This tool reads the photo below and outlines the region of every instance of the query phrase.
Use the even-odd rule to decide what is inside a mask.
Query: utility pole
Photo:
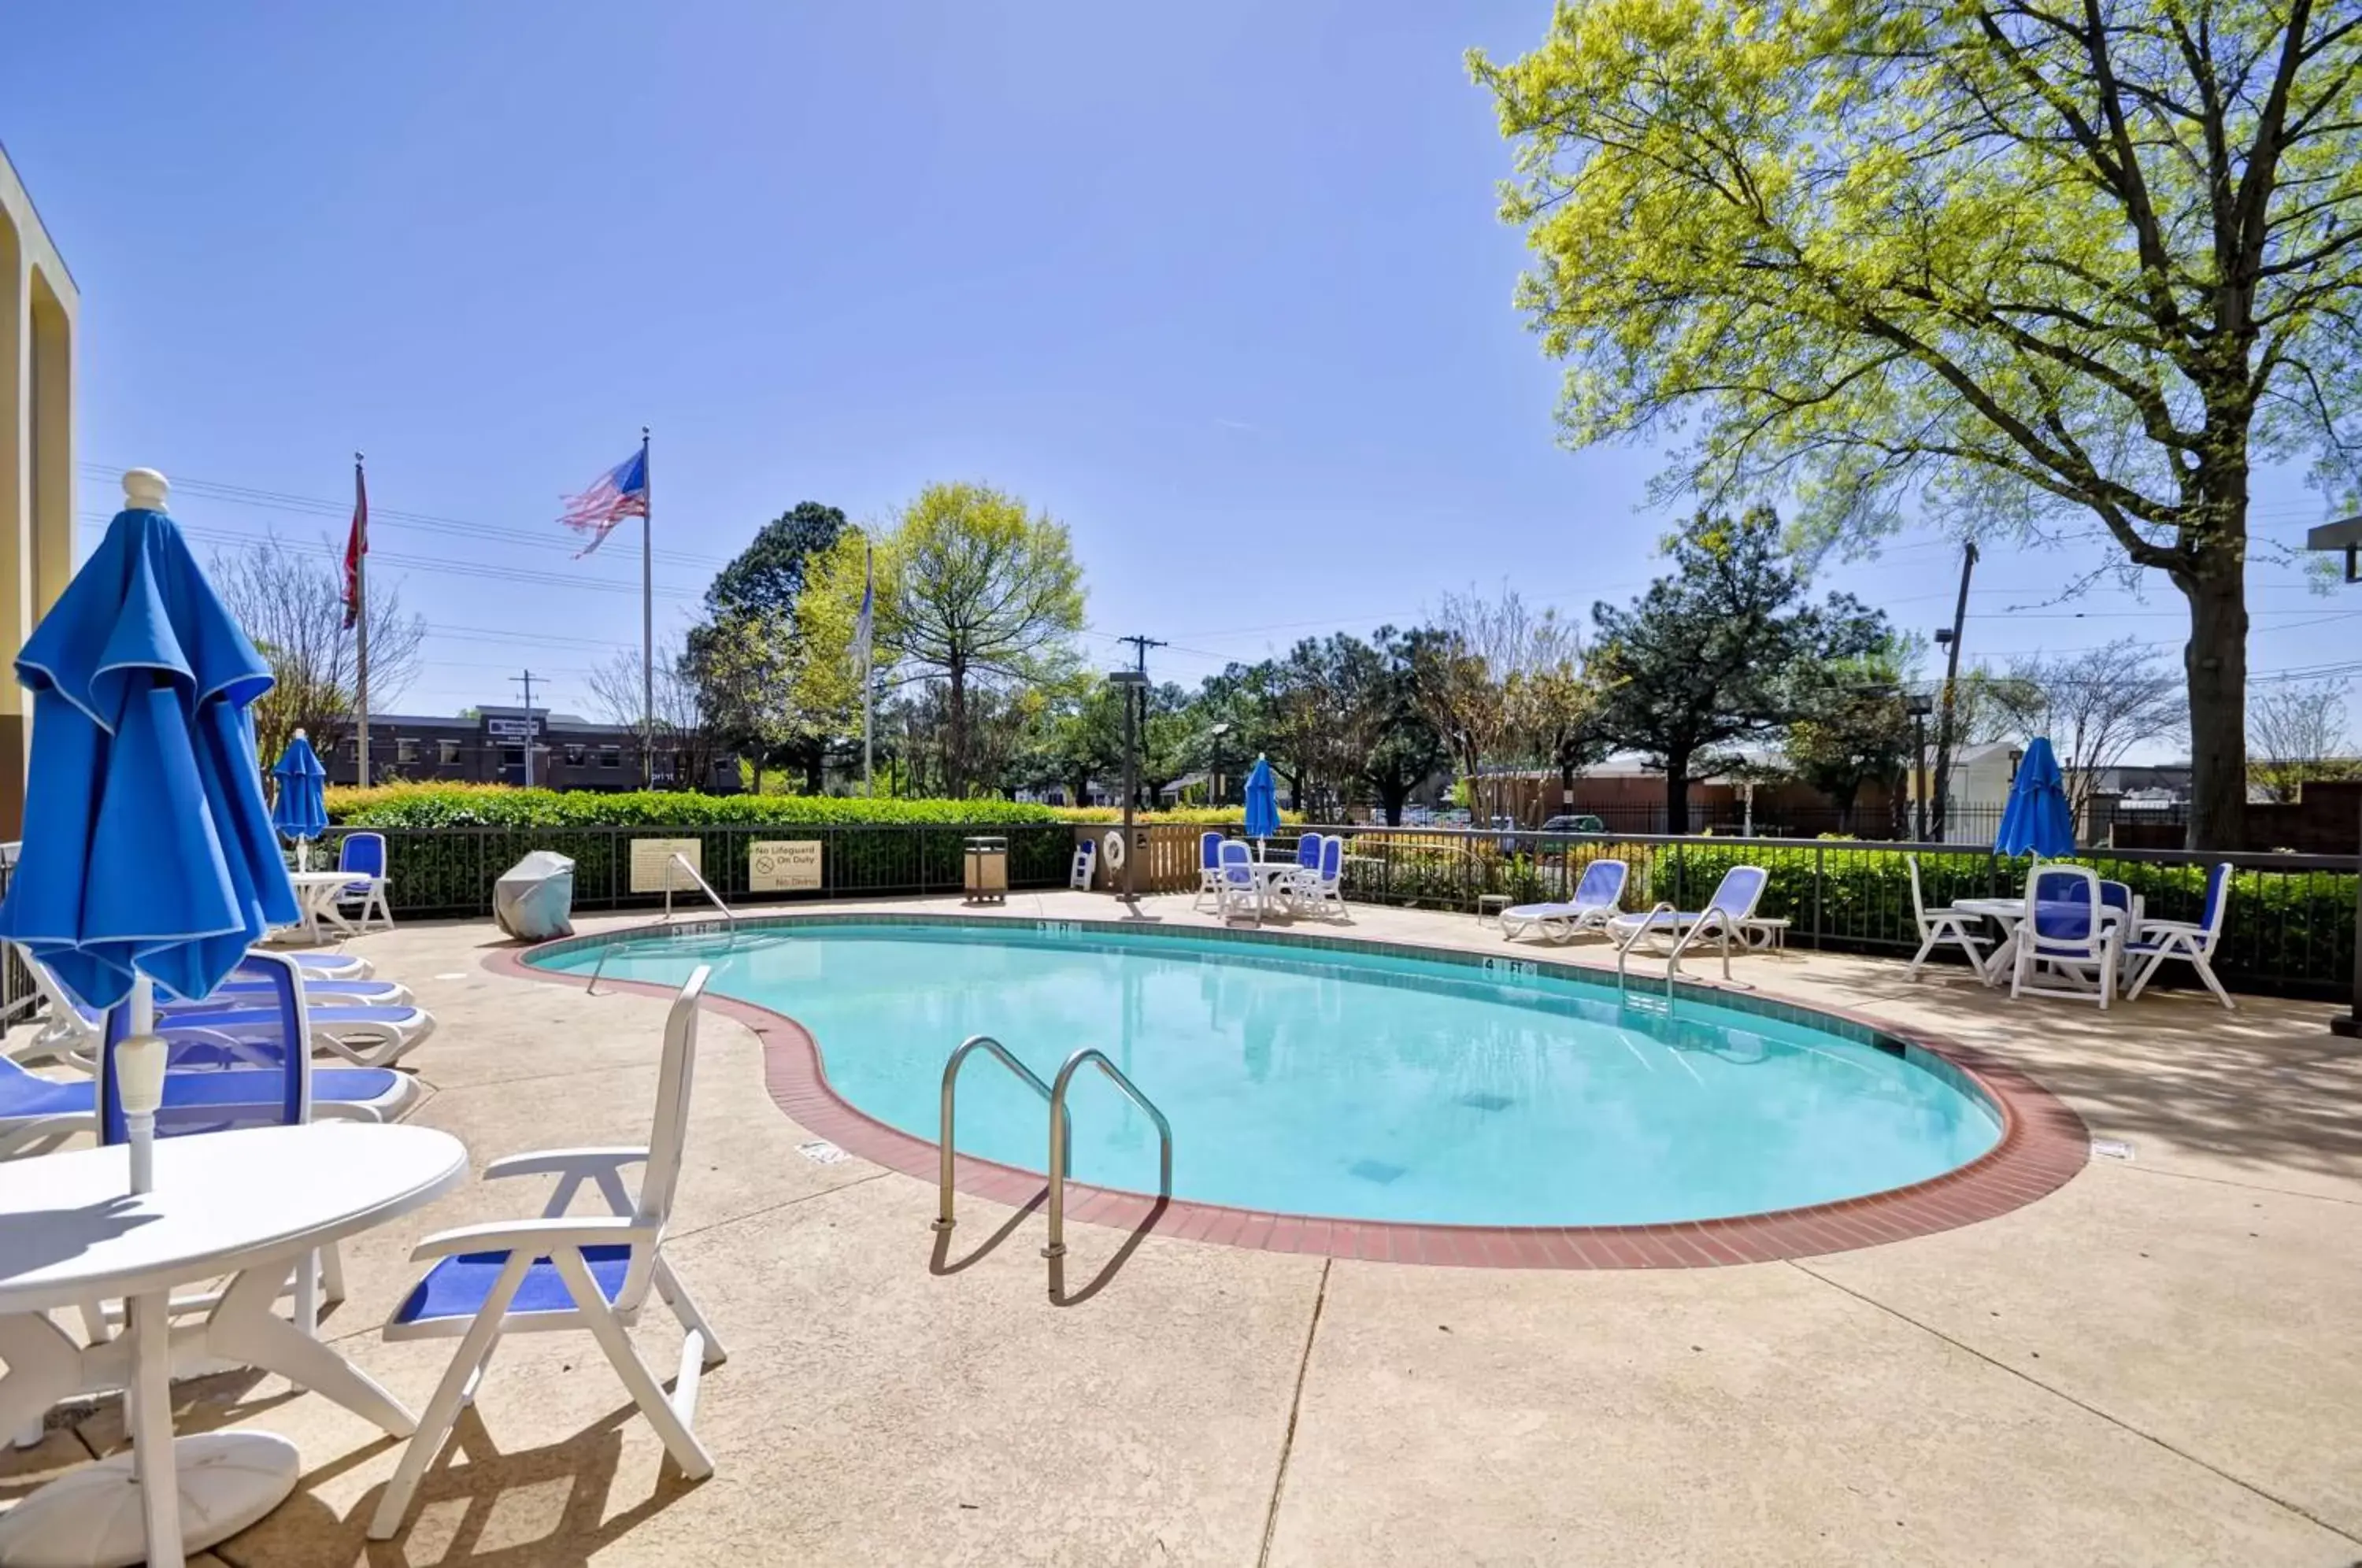
[[[1128,685],[1128,701],[1137,701],[1137,722],[1139,734],[1144,739],[1148,685],[1145,669],[1145,657],[1150,648],[1169,646],[1165,641],[1135,635],[1114,639],[1133,646],[1136,653],[1135,667],[1138,681]],[[1128,776],[1126,783],[1128,802],[1136,789],[1135,779]],[[1129,710],[1127,715],[1128,754],[1131,745],[1130,737],[1134,721]]]
[[[535,784],[534,755],[535,735],[533,703],[533,687],[535,677],[527,668],[517,680],[522,685],[524,712],[524,784],[528,789]]]
[[[1931,816],[1934,842],[1948,842],[1947,817],[1948,784],[1953,755],[1957,679],[1971,575],[1979,556],[1975,543],[1965,544],[1954,620],[1949,629],[1937,629],[1937,641],[1948,646],[1947,668],[1940,701]]]

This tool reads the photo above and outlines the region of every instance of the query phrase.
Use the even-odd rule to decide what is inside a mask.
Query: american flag
[[[565,525],[590,536],[590,542],[576,555],[577,559],[594,551],[617,524],[629,517],[646,517],[648,505],[646,453],[645,447],[601,476],[587,491],[567,499],[567,509],[559,520]]]

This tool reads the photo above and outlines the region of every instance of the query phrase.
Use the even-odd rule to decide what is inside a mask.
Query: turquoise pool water
[[[1483,971],[1462,964],[1174,935],[1109,934],[998,922],[983,926],[852,924],[755,927],[732,939],[639,937],[612,944],[607,976],[677,985],[701,961],[715,966],[711,988],[787,1013],[811,1030],[837,1094],[872,1117],[933,1142],[944,1061],[971,1033],[993,1034],[1048,1081],[1074,1049],[1098,1045],[1164,1110],[1174,1128],[1175,1197],[1264,1209],[1373,1220],[1496,1225],[1645,1223],[1751,1213],[1860,1196],[1931,1177],[1977,1158],[1999,1140],[1998,1114],[1942,1064],[1822,1029],[1682,998],[1667,1005],[1637,985],[1627,1006],[1612,983]],[[1076,1179],[1154,1191],[1155,1129],[1111,1084],[1087,1070],[1072,1094]],[[1037,1171],[1045,1168],[1046,1113],[1042,1099],[981,1056],[963,1071],[956,1141],[961,1151]],[[588,971],[601,949],[587,945],[535,960],[548,967]]]

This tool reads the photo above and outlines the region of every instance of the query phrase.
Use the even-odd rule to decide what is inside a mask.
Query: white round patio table
[[[406,1439],[416,1418],[336,1351],[275,1313],[273,1304],[300,1260],[315,1249],[410,1212],[462,1182],[469,1169],[465,1146],[447,1132],[421,1127],[333,1121],[158,1140],[153,1192],[129,1196],[127,1149],[121,1145],[0,1162],[0,1356],[9,1367],[0,1387],[0,1430],[11,1430],[101,1374],[119,1373],[127,1394],[131,1452],[70,1472],[0,1515],[0,1568],[181,1568],[186,1552],[204,1549],[259,1521],[292,1492],[301,1466],[293,1446],[273,1433],[229,1432],[171,1440],[172,1286],[234,1275],[196,1336],[208,1356],[276,1372]],[[83,1349],[43,1314],[113,1297],[127,1300],[124,1338]]]
[[[346,886],[362,878],[350,872],[336,870],[290,872],[290,881],[297,894],[305,932],[315,942],[320,938],[323,921],[348,933],[354,929],[338,910],[338,895]]]

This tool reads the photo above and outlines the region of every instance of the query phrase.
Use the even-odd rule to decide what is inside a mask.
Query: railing
[[[966,1039],[948,1057],[941,1082],[939,1113],[939,1209],[933,1229],[940,1233],[955,1228],[955,1093],[958,1075],[966,1060],[977,1050],[986,1051],[1053,1105],[1053,1128],[1058,1125],[1053,1089],[995,1038],[980,1034]],[[1060,1179],[1070,1159],[1070,1147],[1053,1139],[1051,1163],[1054,1180]]]
[[[1473,911],[1480,894],[1505,894],[1519,903],[1565,897],[1595,858],[1621,858],[1632,867],[1628,896],[1640,907],[1660,901],[1694,909],[1731,866],[1761,865],[1769,875],[1758,915],[1789,920],[1788,941],[1815,950],[1908,955],[1919,945],[1904,855],[1919,856],[1926,903],[2022,895],[2028,862],[1977,845],[1796,839],[1602,834],[1346,826],[1305,829],[1346,835],[1345,893],[1355,901]],[[2073,857],[2132,886],[2157,920],[2197,920],[2209,867],[2227,860],[2235,869],[2215,972],[2236,989],[2338,999],[2351,996],[2355,966],[2357,881],[2362,883],[2362,856],[2100,849]]]
[[[676,852],[668,857],[663,922],[669,924],[673,916],[673,893],[675,886],[672,874],[673,868],[678,867],[706,898],[726,921],[734,924],[737,916],[702,876],[681,854]]]
[[[1065,1191],[1071,1169],[1071,1129],[1065,1099],[1074,1078],[1084,1065],[1095,1066],[1155,1123],[1160,1141],[1159,1201],[1169,1199],[1172,1187],[1173,1140],[1168,1119],[1102,1051],[1087,1047],[1076,1051],[1064,1063],[1053,1084],[1047,1085],[995,1038],[979,1034],[964,1041],[948,1057],[941,1083],[939,1112],[939,1213],[931,1229],[944,1233],[955,1228],[955,1146],[956,1085],[965,1060],[978,1050],[988,1053],[1045,1099],[1049,1105],[1048,1136],[1047,1240],[1041,1254],[1052,1264],[1053,1290],[1058,1290],[1058,1269],[1066,1251],[1064,1241]]]
[[[1047,1209],[1048,1238],[1041,1255],[1055,1264],[1066,1253],[1063,1238],[1065,1187],[1070,1144],[1066,1095],[1075,1073],[1087,1063],[1097,1066],[1155,1123],[1160,1140],[1159,1199],[1169,1199],[1171,1194],[1173,1142],[1169,1123],[1164,1114],[1102,1051],[1087,1047],[1070,1055],[1054,1079],[1050,1097],[1049,1146],[1050,1166]]]

